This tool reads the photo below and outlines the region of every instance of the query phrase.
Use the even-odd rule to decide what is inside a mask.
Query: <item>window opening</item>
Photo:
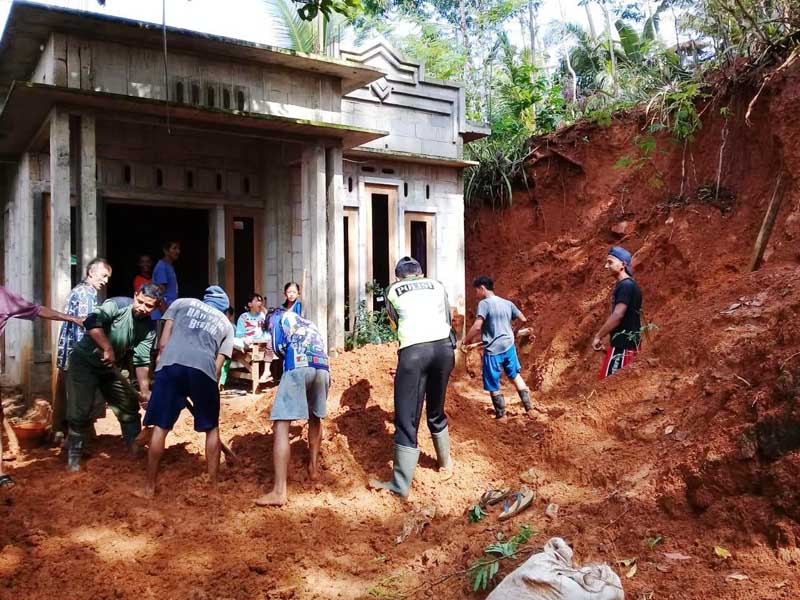
[[[224,89],[223,92],[222,96],[223,102],[223,108],[226,109],[230,109],[231,105],[231,101],[230,92],[228,89]]]
[[[207,90],[207,105],[210,107],[215,107],[216,102],[215,101],[215,91],[213,87],[208,87]]]
[[[395,170],[391,168],[384,168],[383,170],[382,168],[382,173],[386,174],[391,175],[395,173]]]
[[[216,176],[216,190],[218,191],[222,191],[222,175],[218,173]]]
[[[403,187],[404,197],[407,197],[408,195],[408,183],[406,182],[404,182]]]
[[[193,172],[191,171],[186,171],[186,188],[188,189],[192,189],[193,187]]]
[[[245,110],[245,99],[244,92],[240,91],[237,91],[236,97],[237,101],[237,108],[240,112]]]
[[[179,104],[184,102],[184,85],[181,81],[176,84],[176,100]]]
[[[375,168],[370,166],[363,166],[361,170],[364,172],[374,173],[375,172]]]
[[[200,89],[198,84],[192,84],[191,89],[191,98],[192,104],[196,105],[200,105]]]
[[[129,165],[125,165],[124,168],[124,181],[127,185],[131,183],[132,173],[131,166]]]
[[[426,199],[429,199],[430,197],[430,185],[426,185]]]
[[[430,274],[427,267],[428,255],[427,223],[423,221],[412,221],[410,223],[410,249],[411,256],[417,260],[420,264],[424,274]]]
[[[353,179],[352,177],[348,177],[348,192],[352,192],[353,190]]]
[[[162,170],[160,168],[156,169],[156,184],[159,188],[163,186],[163,174]]]

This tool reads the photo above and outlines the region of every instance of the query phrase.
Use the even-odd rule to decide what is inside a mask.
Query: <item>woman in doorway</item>
[[[286,299],[282,306],[285,310],[294,312],[297,314],[302,316],[302,303],[300,299],[300,287],[298,283],[292,281],[285,284],[284,289],[284,294]]]

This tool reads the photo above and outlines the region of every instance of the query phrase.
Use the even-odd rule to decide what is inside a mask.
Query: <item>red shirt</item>
[[[137,293],[141,286],[152,281],[152,279],[145,277],[141,275],[137,275],[134,279],[133,284],[134,295]]]

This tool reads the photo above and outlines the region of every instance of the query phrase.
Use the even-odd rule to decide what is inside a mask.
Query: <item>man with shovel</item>
[[[162,316],[164,323],[159,342],[159,349],[154,386],[145,417],[145,425],[154,427],[149,447],[146,484],[139,496],[150,498],[155,495],[159,463],[165,448],[166,437],[173,428],[182,410],[189,407],[187,402],[190,397],[195,430],[206,434],[206,458],[209,478],[212,485],[216,483],[222,445],[219,434],[220,399],[218,381],[224,360],[231,357],[235,330],[225,314],[229,306],[228,296],[221,287],[214,285],[206,289],[203,301],[190,298],[176,299]]]
[[[520,373],[521,367],[515,347],[515,336],[511,321],[516,319],[527,323],[526,317],[515,304],[494,294],[492,279],[486,276],[479,276],[472,281],[476,294],[480,300],[475,322],[463,340],[461,350],[467,352],[470,344],[480,337],[483,345],[482,374],[484,389],[489,392],[495,411],[495,417],[500,420],[505,414],[505,401],[500,388],[500,378],[503,371],[514,384],[526,412],[531,410],[530,392]],[[523,329],[517,335],[526,333]]]
[[[160,301],[161,291],[158,285],[150,283],[142,286],[132,300],[125,298],[114,298],[107,300],[88,315],[84,323],[86,334],[75,346],[70,356],[70,366],[67,376],[68,470],[75,472],[79,471],[87,431],[91,424],[93,403],[97,389],[101,391],[120,423],[123,439],[131,450],[135,450],[135,441],[141,430],[140,403],[149,399],[149,372],[150,354],[155,333],[150,316]],[[118,368],[127,366],[130,357],[139,385],[139,396],[135,395],[120,379]]]

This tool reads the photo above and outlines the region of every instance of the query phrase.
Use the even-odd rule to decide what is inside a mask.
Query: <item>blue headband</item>
[[[630,252],[620,246],[614,246],[609,250],[608,254],[618,259],[625,264],[625,270],[627,274],[632,276],[632,272],[631,263],[632,256]]]
[[[229,299],[225,291],[220,286],[212,285],[207,288],[204,295],[203,302],[223,312],[224,312],[230,307]]]

